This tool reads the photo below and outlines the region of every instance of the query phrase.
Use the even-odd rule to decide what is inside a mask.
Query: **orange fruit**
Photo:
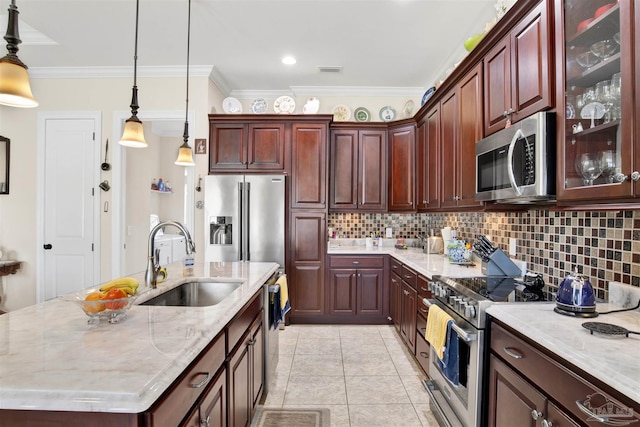
[[[113,310],[118,310],[124,308],[127,304],[127,300],[122,300],[127,298],[126,292],[121,289],[117,288],[113,288],[106,293],[103,298],[105,301],[105,308]],[[111,300],[118,300],[116,301],[109,301]]]
[[[84,304],[84,309],[89,313],[94,314],[105,310],[104,304],[100,302],[93,302]],[[103,294],[98,291],[89,294],[85,297],[85,301],[98,301],[102,300]]]

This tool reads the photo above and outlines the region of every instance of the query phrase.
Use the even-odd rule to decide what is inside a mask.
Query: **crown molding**
[[[52,78],[53,79],[76,78],[128,78],[132,76],[133,72],[133,66],[127,66],[125,67],[33,67],[29,68],[29,73],[31,78],[38,79]],[[137,66],[137,73],[139,77],[184,77],[186,74],[186,65],[184,66]],[[189,71],[191,77],[209,77],[213,67],[209,65],[201,65],[199,66],[190,66]]]
[[[346,96],[363,97],[421,97],[426,89],[421,87],[366,87],[344,86],[292,86],[287,90],[232,90],[228,95],[241,99],[270,98],[276,98],[284,95],[296,97],[315,96],[329,96],[342,97]]]

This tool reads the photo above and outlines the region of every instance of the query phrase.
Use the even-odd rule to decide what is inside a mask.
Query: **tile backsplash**
[[[393,227],[393,237],[413,238],[419,233],[427,233],[433,228],[438,235],[441,228],[449,226],[457,230],[458,238],[473,242],[478,234],[485,234],[498,246],[507,253],[509,238],[517,238],[517,258],[526,261],[529,271],[540,273],[548,284],[557,286],[566,273],[575,267],[590,279],[600,298],[606,299],[608,295],[608,282],[615,281],[640,287],[640,210],[610,211],[590,211],[564,212],[545,210],[530,210],[521,212],[495,213],[464,212],[458,213],[410,214],[366,214],[334,213],[329,215],[327,226],[335,231],[340,238],[364,238],[373,232],[384,236],[385,227]]]

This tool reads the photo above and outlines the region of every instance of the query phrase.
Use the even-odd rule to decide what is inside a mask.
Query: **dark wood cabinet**
[[[401,270],[401,264],[393,258],[390,260],[389,287],[389,302],[390,300],[389,308],[391,320],[398,332],[400,331],[401,316],[402,290],[401,292],[402,281],[400,276]]]
[[[329,209],[336,212],[347,211],[368,211],[385,212],[387,207],[387,129],[356,127],[340,127],[332,126],[330,141],[330,202]]]
[[[386,323],[386,317],[388,313],[385,282],[386,273],[384,256],[369,256],[365,257],[339,256],[328,256],[328,287],[327,291],[328,299],[327,308],[329,316],[343,316],[347,318],[342,321],[378,323]]]
[[[285,124],[281,122],[251,122],[241,121],[225,122],[231,119],[226,116],[210,116],[209,151],[209,173],[224,171],[283,171],[285,167],[285,153],[286,141]]]
[[[637,95],[637,90],[640,85],[640,56],[637,51],[640,46],[640,34],[637,30],[640,24],[640,10],[636,1],[620,0],[581,30],[577,32],[578,23],[594,16],[595,10],[609,3],[598,0],[588,0],[580,3],[580,8],[576,9],[571,1],[557,1],[555,11],[555,33],[558,40],[556,52],[557,105],[567,105],[567,114],[558,114],[557,131],[558,150],[557,157],[557,197],[559,205],[572,206],[579,204],[637,204],[640,196],[640,153],[637,135],[640,135],[640,123],[637,119],[640,108],[640,99]],[[576,61],[577,54],[589,50],[593,43],[611,38],[617,32],[619,36],[619,44],[611,56],[588,68],[581,67]],[[581,156],[600,156],[600,153],[607,153],[606,162],[602,162],[602,172],[590,182],[588,173],[581,174],[579,168]],[[587,104],[594,101],[603,103],[606,109],[600,119],[583,119],[581,113]],[[593,91],[595,85],[603,85],[604,91]]]
[[[409,285],[406,281],[403,281],[401,288],[401,298],[402,302],[401,315],[400,332],[407,345],[413,354],[415,354],[416,322],[417,294],[416,290]]]
[[[539,418],[538,413],[543,414],[546,404],[546,398],[505,364],[491,354],[490,359],[489,384],[489,393],[491,397],[489,401],[489,426],[491,427],[536,426]]]
[[[326,124],[315,124],[296,123],[292,124],[291,189],[290,208],[325,209],[327,194],[327,152],[328,148]]]
[[[216,377],[208,388],[200,405],[195,408],[191,415],[183,425],[185,427],[199,427],[203,426],[220,427],[225,427],[227,424],[227,411],[226,404],[227,400],[226,396],[227,392],[226,387],[226,369],[223,369]]]
[[[290,248],[291,254],[289,266],[289,294],[291,306],[290,318],[292,322],[318,322],[325,313],[325,286],[324,275],[326,251],[326,213],[302,210],[291,211],[290,220]]]
[[[534,8],[517,24],[505,38],[495,44],[484,57],[484,134],[487,135],[504,128],[508,120],[515,122],[534,113],[553,106],[552,85],[553,59],[551,55],[552,32],[550,14],[550,0],[543,0]]]
[[[440,103],[441,145],[442,160],[441,197],[440,207],[450,207],[465,208],[482,206],[482,203],[475,200],[476,184],[475,145],[482,137],[482,66],[478,65],[460,80],[455,88],[445,95]]]
[[[440,153],[441,145],[441,125],[439,103],[420,120],[417,127],[416,144],[416,207],[419,212],[440,208],[439,190],[441,167]]]
[[[400,306],[400,334],[413,354],[415,355],[416,333],[417,319],[416,321],[417,299],[417,273],[405,265],[402,265],[401,272],[401,293],[400,297],[401,301]]]
[[[627,397],[607,386],[564,360],[533,342],[526,337],[495,320],[490,320],[490,354],[488,367],[487,426],[494,427],[519,425],[528,426],[551,425],[555,427],[564,426],[589,425],[594,419],[590,409],[582,403],[591,396],[598,396],[599,401],[606,402],[610,408],[633,408],[638,405]],[[624,422],[634,423],[640,421],[640,414],[633,412],[624,416]]]
[[[228,368],[228,388],[229,392],[228,409],[228,425],[236,427],[245,427],[249,426],[263,390],[263,377],[264,349],[262,311],[261,310],[254,319],[250,327],[243,336],[238,345],[229,357]]]
[[[388,159],[389,169],[388,192],[388,211],[412,212],[416,210],[415,193],[415,138],[416,128],[415,123],[403,123],[390,127],[388,133],[389,142]]]

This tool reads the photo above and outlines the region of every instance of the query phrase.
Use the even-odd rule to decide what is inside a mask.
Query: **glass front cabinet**
[[[557,176],[558,204],[568,201],[592,201],[596,203],[634,198],[640,195],[640,164],[639,160],[640,141],[636,142],[635,116],[640,111],[635,104],[634,59],[636,55],[634,36],[634,0],[565,0],[556,2],[557,69],[558,75],[558,153]],[[560,110],[565,105],[565,114]]]

